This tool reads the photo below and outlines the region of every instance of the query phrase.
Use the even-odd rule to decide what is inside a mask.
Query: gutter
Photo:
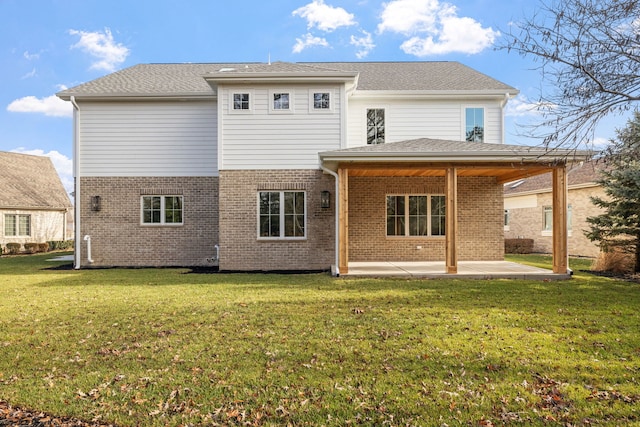
[[[70,100],[74,108],[73,149],[74,190],[74,269],[80,269],[81,257],[81,237],[80,202],[79,202],[81,194],[79,174],[79,150],[80,138],[79,134],[80,108],[76,101],[75,96],[71,96]]]
[[[321,163],[321,168],[324,172],[329,174],[334,177],[335,187],[335,246],[334,250],[335,254],[335,275],[337,278],[340,274],[339,267],[339,214],[340,210],[339,199],[339,178],[337,173],[326,167]]]

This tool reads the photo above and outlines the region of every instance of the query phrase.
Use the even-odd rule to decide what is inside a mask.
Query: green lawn
[[[44,261],[52,255],[0,257],[0,399],[21,407],[121,425],[312,425],[343,426],[348,424],[405,426],[576,425],[640,425],[640,285],[591,275],[580,271],[589,265],[571,262],[576,274],[571,281],[356,279],[334,279],[327,275],[193,274],[187,269],[51,270],[58,264]],[[526,256],[525,261],[549,265],[550,259]]]

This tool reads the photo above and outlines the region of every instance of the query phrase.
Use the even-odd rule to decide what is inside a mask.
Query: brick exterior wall
[[[211,177],[81,177],[81,198],[80,202],[81,218],[81,266],[105,267],[110,266],[136,267],[141,266],[212,266],[207,259],[215,255],[214,245],[218,242],[218,178]],[[141,197],[143,195],[183,195],[183,225],[177,226],[141,225]],[[86,234],[91,236],[91,254],[94,262],[90,265],[87,260],[87,245],[83,238]],[[96,195],[101,197],[101,210],[96,212],[91,210],[91,198]]]
[[[241,170],[233,171],[225,170],[220,172],[220,267],[221,271],[328,270],[335,262],[335,185],[334,178],[318,170]],[[303,240],[268,240],[258,239],[258,191],[298,190],[306,192],[306,230],[307,238]],[[322,209],[320,205],[320,195],[323,190],[331,191],[331,207]]]
[[[397,178],[375,177],[349,177],[349,261],[443,261],[445,257],[445,237],[386,237],[386,194],[444,194],[445,188],[444,178],[432,177],[413,177]],[[504,256],[503,215],[502,186],[496,183],[495,178],[469,177],[458,177],[458,230],[457,247],[459,260],[502,260]]]
[[[569,232],[568,243],[568,251],[570,256],[598,257],[599,248],[585,237],[584,233],[589,227],[585,218],[600,214],[600,209],[593,205],[590,200],[590,196],[604,196],[604,192],[600,186],[568,190],[567,201],[572,209],[572,228]],[[510,208],[510,220],[508,228],[505,232],[505,238],[528,238],[534,240],[533,252],[542,253],[552,253],[552,236],[550,232],[543,232],[543,206],[552,206],[552,195],[550,190],[536,195],[537,203],[536,207],[528,208]]]

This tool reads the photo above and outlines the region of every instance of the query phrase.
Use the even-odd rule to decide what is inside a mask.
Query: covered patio
[[[567,198],[566,163],[589,160],[589,154],[566,150],[550,150],[534,147],[421,138],[412,140],[323,152],[319,154],[323,170],[336,178],[336,260],[335,275],[392,275],[430,277],[508,277],[569,278],[567,243]],[[352,181],[372,177],[390,179],[434,179],[440,181],[445,203],[445,232],[429,240],[438,243],[434,247],[443,249],[433,260],[433,247],[429,253],[430,258],[416,259],[416,253],[404,256],[398,252],[390,257],[379,255],[377,259],[351,259],[350,240],[362,234],[362,224],[356,233],[350,233],[350,223],[353,219],[352,204]],[[503,183],[544,173],[551,173],[553,178],[553,271],[536,269],[503,261],[502,245],[504,240],[502,230],[495,227],[495,215],[503,212],[501,190]],[[478,243],[484,237],[470,238],[468,224],[482,222],[482,209],[470,209],[468,199],[463,214],[460,209],[459,181],[477,177],[492,187],[492,249],[491,260],[470,256],[469,245]],[[373,240],[383,240],[388,244],[403,244],[410,239],[376,235]],[[460,220],[466,229],[466,238],[460,235]],[[353,196],[360,195],[365,188],[355,186],[360,189]],[[370,220],[372,225],[377,221],[377,217]],[[460,259],[459,253],[467,254]],[[465,189],[466,198],[470,190]]]
[[[340,275],[350,277],[403,277],[433,279],[449,278],[470,279],[516,279],[539,280],[562,280],[571,278],[570,271],[564,274],[555,273],[551,270],[505,261],[459,261],[457,274],[452,275],[445,272],[445,263],[434,261],[417,262],[389,261],[382,261],[378,262],[350,262],[348,272]]]

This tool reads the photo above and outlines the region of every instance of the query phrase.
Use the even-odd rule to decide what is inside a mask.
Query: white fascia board
[[[92,95],[86,94],[83,95],[79,94],[55,94],[61,99],[65,101],[70,101],[71,97],[75,96],[76,101],[147,101],[151,100],[166,101],[174,101],[213,100],[217,99],[217,94],[213,93],[193,94],[194,93],[184,94],[171,93],[169,94],[132,94],[116,93],[107,95],[103,94]]]
[[[408,99],[412,98],[433,99],[453,99],[457,100],[462,99],[494,99],[503,101],[507,95],[510,98],[517,95],[520,91],[496,90],[474,90],[470,91],[464,90],[382,90],[360,90],[356,88],[352,96],[356,98],[368,99],[373,98],[383,98]]]

